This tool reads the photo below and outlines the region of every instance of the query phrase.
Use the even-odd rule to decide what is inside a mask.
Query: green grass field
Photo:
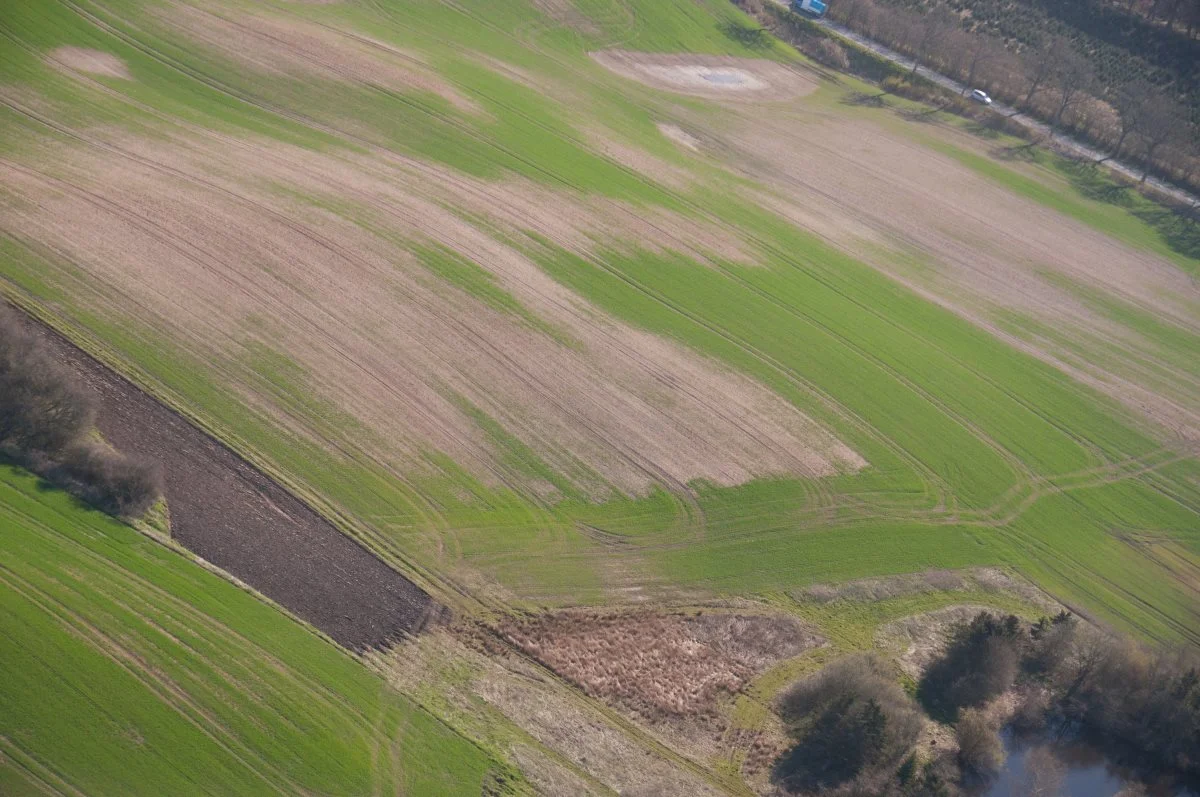
[[[6,795],[43,793],[41,789],[92,794],[366,794],[376,792],[419,794],[479,794],[481,784],[502,770],[486,753],[387,686],[359,662],[270,605],[167,548],[6,466],[0,472],[0,546],[2,553],[0,604],[5,640],[0,658],[4,687],[0,692],[0,782]]]
[[[351,0],[327,5],[269,2],[257,12],[345,30],[413,55],[474,107],[471,111],[432,91],[251,71],[164,23],[165,6],[142,0],[13,0],[0,9],[0,159],[54,171],[45,142],[68,149],[204,133],[282,142],[311,153],[393,153],[451,174],[494,183],[519,178],[567,201],[596,196],[738,233],[754,265],[622,240],[571,248],[535,228],[508,230],[455,207],[458,216],[537,264],[556,283],[610,316],[762,383],[827,428],[870,463],[861,472],[815,479],[776,477],[734,486],[661,484],[645,494],[590,501],[532,445],[459,393],[453,399],[500,455],[490,483],[442,450],[423,451],[423,467],[404,473],[386,461],[378,431],[319,394],[320,377],[253,328],[264,319],[234,318],[229,349],[203,348],[11,216],[0,216],[0,280],[4,290],[267,469],[399,567],[419,574],[461,612],[610,602],[625,596],[772,596],[813,583],[945,568],[997,566],[1017,571],[1074,608],[1147,640],[1200,644],[1200,471],[1194,447],[1046,362],[1016,348],[747,197],[753,181],[712,157],[688,155],[658,132],[659,121],[703,120],[718,134],[731,124],[716,104],[638,85],[606,72],[586,54],[601,47],[768,58],[804,69],[802,59],[774,40],[753,47],[737,32],[749,22],[726,0],[578,0],[567,5],[587,24],[557,22],[525,0],[463,3],[422,0]],[[283,789],[360,793],[401,782],[411,795],[449,791],[420,779],[434,776],[474,794],[494,762],[327,644],[255,599],[123,527],[73,507],[6,470],[1,496],[5,632],[20,641],[4,648],[3,732],[6,778],[67,776],[85,790],[176,793],[203,773],[216,792]],[[908,136],[1006,190],[1194,276],[1200,268],[1187,233],[1142,198],[1045,156],[1031,167],[968,151],[934,128]],[[483,263],[430,241],[408,240],[349,199],[271,184],[276,195],[400,244],[418,260],[421,281],[569,348],[586,346],[521,303]],[[1086,283],[1053,277],[1119,331],[1140,336],[1145,363],[1165,395],[1185,397],[1197,377],[1199,300],[1193,294],[1191,328]],[[119,56],[133,78],[82,83],[47,65],[43,54],[70,44]],[[888,131],[904,125],[889,108],[854,108],[842,102],[856,83],[826,84],[787,113],[857,119]],[[598,149],[587,135],[598,128],[691,177],[680,185],[648,177]],[[1064,332],[1015,312],[1004,317],[1015,335],[1049,339]],[[1099,340],[1063,335],[1080,359],[1129,356]],[[272,665],[271,677],[245,663],[245,645]],[[196,752],[177,767],[159,754],[178,745]],[[80,714],[78,694],[117,680]],[[251,8],[233,0],[211,6],[227,19]],[[554,487],[554,501],[520,487],[533,479]],[[0,209],[20,208],[22,199],[0,186]],[[481,582],[498,585],[486,598],[463,597]]]

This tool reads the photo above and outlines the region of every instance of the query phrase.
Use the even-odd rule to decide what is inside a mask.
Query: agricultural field
[[[5,643],[0,649],[0,789],[5,794],[366,794],[370,792],[479,795],[482,785],[520,777],[398,693],[335,646],[238,586],[132,529],[44,487],[34,479],[6,466],[0,472],[0,549],[3,553],[1,606]]]
[[[1150,201],[1080,165],[1064,163],[820,68],[760,31],[727,0],[180,0],[8,0],[0,10],[0,291],[202,429],[430,594],[455,619],[405,644],[352,657],[268,604],[127,527],[77,508],[12,470],[3,473],[4,629],[29,642],[4,651],[4,672],[48,681],[0,689],[4,717],[31,717],[0,732],[6,777],[62,778],[83,792],[117,793],[134,770],[93,768],[134,753],[65,751],[55,743],[77,700],[106,678],[127,678],[140,720],[91,703],[94,727],[161,727],[162,743],[196,748],[189,765],[278,791],[435,793],[526,788],[517,768],[545,793],[609,793],[675,784],[681,794],[750,793],[773,746],[772,695],[836,655],[885,644],[903,619],[970,604],[1033,616],[1059,605],[1147,642],[1200,645],[1200,266]],[[701,649],[686,671],[726,686],[691,697],[623,681],[625,670],[576,660],[652,643],[662,660]],[[772,650],[730,657],[727,639],[756,626],[782,630]],[[144,791],[169,794],[189,775],[146,756]],[[246,669],[243,645],[259,651],[295,688]],[[232,702],[263,712],[235,727]],[[153,751],[122,734],[103,743]],[[312,721],[324,735],[293,738]]]

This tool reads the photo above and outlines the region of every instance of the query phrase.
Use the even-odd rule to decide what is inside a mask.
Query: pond
[[[1057,740],[1045,736],[1037,737],[1017,736],[1008,730],[1002,734],[1006,755],[1005,763],[995,776],[973,793],[978,797],[1021,797],[1032,794],[1056,795],[1060,797],[1114,797],[1126,786],[1135,782],[1128,771],[1115,765],[1095,748],[1077,739]],[[1160,786],[1148,789],[1146,793],[1152,797],[1200,797],[1193,791]]]

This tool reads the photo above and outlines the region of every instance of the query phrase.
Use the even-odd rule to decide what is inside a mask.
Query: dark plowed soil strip
[[[68,366],[96,394],[98,406],[97,426],[108,442],[122,452],[155,460],[163,469],[174,538],[207,561],[216,564],[316,626],[344,646],[361,651],[417,633],[439,609],[430,596],[351,539],[270,478],[180,416],[49,329],[37,327],[49,351]]]

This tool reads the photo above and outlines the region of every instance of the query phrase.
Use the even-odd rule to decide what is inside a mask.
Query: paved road
[[[1052,141],[1056,148],[1074,156],[1095,161],[1104,160],[1107,167],[1134,180],[1141,180],[1140,169],[1112,159],[1109,155],[1071,137],[1052,130],[1049,125],[1019,112],[1015,108],[996,102],[990,107],[997,112],[1006,115],[1036,134]],[[909,70],[914,66],[913,60],[842,25],[826,18],[811,20],[837,35],[873,52],[883,58]],[[1190,204],[1200,203],[1199,197],[1152,177],[1148,177],[1146,183],[1157,191],[1179,202]],[[968,89],[965,85],[949,77],[918,66],[918,74],[934,83],[959,94],[965,94]],[[776,4],[785,8],[789,6],[788,0],[770,0]]]

